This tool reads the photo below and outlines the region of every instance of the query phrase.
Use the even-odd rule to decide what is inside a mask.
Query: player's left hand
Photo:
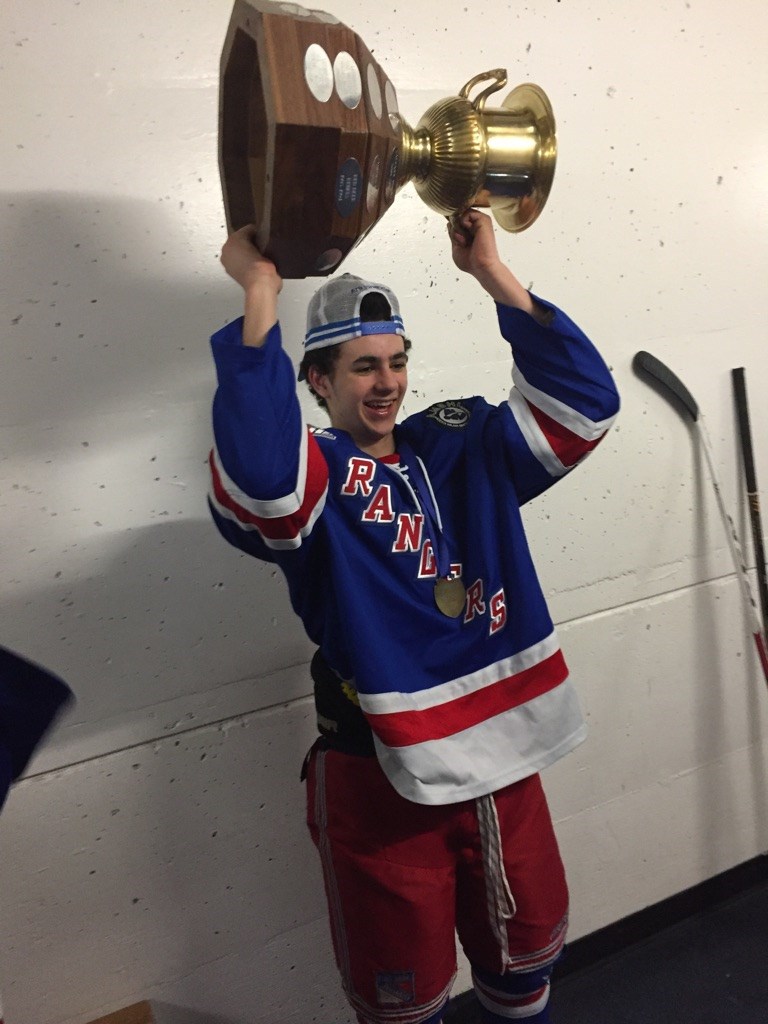
[[[452,247],[452,255],[454,262],[459,269],[476,277],[486,274],[501,262],[497,247],[492,221],[490,216],[472,208],[449,220],[448,229]]]

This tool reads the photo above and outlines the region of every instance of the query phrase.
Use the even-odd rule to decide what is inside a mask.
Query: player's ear
[[[329,390],[328,375],[321,372],[316,365],[310,365],[307,371],[307,380],[314,392],[323,398],[327,398]]]

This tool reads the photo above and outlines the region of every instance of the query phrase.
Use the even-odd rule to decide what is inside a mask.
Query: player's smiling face
[[[394,334],[374,334],[342,342],[337,360],[330,374],[319,374],[315,368],[309,370],[309,380],[314,390],[325,400],[333,427],[347,431],[360,449],[375,457],[390,454],[394,451],[393,429],[407,386],[407,355],[402,337]]]

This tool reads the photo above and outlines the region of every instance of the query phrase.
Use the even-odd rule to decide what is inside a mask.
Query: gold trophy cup
[[[428,207],[449,218],[472,206],[488,207],[504,230],[521,231],[528,227],[543,209],[552,184],[556,159],[555,118],[544,91],[534,84],[519,85],[495,108],[486,107],[488,98],[507,84],[506,70],[496,69],[474,76],[456,95],[435,103],[412,129],[400,115],[394,87],[359,36],[329,13],[269,0],[235,0],[221,59],[219,119],[219,163],[228,229],[232,231],[252,222],[256,227],[256,244],[286,279],[325,275],[335,270],[392,204],[398,190],[410,180]],[[471,100],[471,91],[485,82],[485,88]]]

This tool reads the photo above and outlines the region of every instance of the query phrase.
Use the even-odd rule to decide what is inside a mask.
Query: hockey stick
[[[744,367],[731,370],[733,388],[737,411],[742,454],[754,549],[757,567],[758,591],[762,616],[764,636],[768,627],[768,578],[759,504],[759,498],[754,459]]]
[[[665,387],[684,407],[694,423],[701,440],[710,476],[740,584],[745,607],[767,686],[768,684],[768,653],[741,546],[733,520],[725,506],[715,467],[713,454],[707,431],[697,403],[691,394],[676,375],[663,363],[647,351],[639,351],[633,359],[633,368],[642,370]]]

